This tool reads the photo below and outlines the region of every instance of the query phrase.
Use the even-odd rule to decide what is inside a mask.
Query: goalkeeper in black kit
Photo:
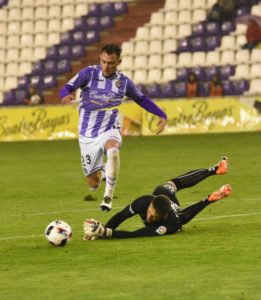
[[[100,238],[130,238],[139,237],[160,236],[166,234],[173,234],[181,230],[183,225],[190,221],[201,211],[207,206],[224,198],[230,195],[232,191],[231,186],[227,184],[223,186],[218,190],[209,195],[202,200],[182,210],[176,195],[177,191],[193,186],[210,176],[227,174],[228,168],[228,157],[222,157],[220,161],[213,167],[206,169],[200,169],[189,172],[172,179],[157,187],[151,195],[146,195],[139,197],[121,211],[116,214],[103,226],[99,221],[92,219],[88,219],[83,223],[84,235],[84,240],[94,240]],[[138,214],[145,226],[135,231],[130,231],[116,230],[119,225],[127,219]]]

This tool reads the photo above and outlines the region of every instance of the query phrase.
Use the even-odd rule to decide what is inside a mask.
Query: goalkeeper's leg
[[[216,191],[212,193],[204,199],[180,211],[179,212],[179,217],[182,225],[186,224],[187,223],[192,220],[195,216],[207,206],[212,203],[219,201],[228,196],[232,193],[232,188],[230,185],[226,184]]]
[[[202,169],[194,170],[179,176],[170,180],[175,186],[176,187],[176,191],[193,186],[210,176],[217,175],[222,175],[227,173],[228,169],[228,158],[226,157],[222,157],[220,161],[215,165],[212,167],[208,169]]]

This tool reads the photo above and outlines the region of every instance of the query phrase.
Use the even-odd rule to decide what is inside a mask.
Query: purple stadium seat
[[[193,25],[192,30],[192,36],[201,36],[205,35],[205,25],[202,21],[201,23],[196,23],[198,24]]]
[[[61,74],[66,72],[70,72],[72,69],[72,68],[68,60],[65,59],[63,60],[58,61],[57,66],[57,73]]]
[[[185,82],[176,82],[178,83],[174,83],[175,95],[175,97],[179,98],[180,97],[185,97],[186,95],[186,86]]]
[[[149,96],[153,98],[160,98],[161,93],[161,89],[159,84],[155,83],[151,84],[146,86],[147,94]]]
[[[223,35],[227,35],[231,33],[231,32],[235,30],[235,23],[232,21],[226,21],[224,22],[223,22],[221,26],[222,34]]]
[[[32,72],[30,72],[34,75],[37,75],[44,74],[45,69],[44,64],[44,62],[42,61],[39,61],[35,62],[32,68]]]
[[[73,46],[71,50],[72,50],[72,58],[78,58],[82,57],[86,55],[85,48],[83,45],[77,45]]]
[[[4,105],[13,105],[14,99],[15,99],[15,95],[14,91],[10,90],[12,91],[8,91],[4,93],[4,97],[3,101]]]
[[[63,45],[72,45],[74,44],[73,33],[70,31],[68,31],[61,34],[61,39],[60,44]]]
[[[101,15],[113,15],[115,14],[114,5],[113,3],[109,2],[107,3],[103,3],[100,5],[100,9]]]
[[[100,5],[95,3],[91,3],[89,6],[89,8],[88,15],[95,16],[99,16],[101,14]]]
[[[114,22],[113,17],[108,15],[109,16],[104,16],[100,17],[100,28],[102,29],[112,27],[114,26]]]
[[[49,59],[57,59],[59,58],[59,54],[58,49],[56,46],[51,46],[53,47],[48,48],[46,58]]]
[[[29,76],[23,76],[19,78],[18,81],[18,88],[21,89],[27,89],[29,87],[30,81],[30,80]]]
[[[55,60],[48,60],[47,62],[46,60],[44,64],[45,74],[57,74],[57,64]]]
[[[99,23],[100,18],[97,16],[89,16],[85,19],[86,21],[86,28],[89,29],[99,29],[100,27],[100,21]]]
[[[94,30],[89,30],[91,31],[87,31],[85,34],[87,45],[97,42],[100,40],[100,37],[98,32]]]
[[[247,80],[243,79],[239,80],[237,80],[233,82],[234,92],[235,95],[241,95],[246,91],[249,89],[249,82]]]
[[[227,80],[223,80],[222,82],[225,96],[226,95],[234,95],[235,91],[234,93],[234,87],[231,81]]]
[[[30,80],[30,84],[36,86],[34,87],[39,88],[41,86],[42,82],[42,76],[40,75],[34,75],[32,76],[31,76]]]
[[[186,52],[190,50],[189,39],[187,38],[182,38],[184,39],[180,39],[178,42],[177,48],[176,52],[178,53],[182,52]]]
[[[222,80],[224,79],[228,79],[231,76],[235,74],[235,67],[230,65],[225,65],[227,66],[221,66],[219,69],[219,73]]]
[[[77,19],[76,19],[74,23],[75,27],[74,25],[74,29],[81,30],[85,30],[87,27],[88,26],[87,23],[86,19],[88,18],[85,17],[81,17]]]
[[[70,46],[66,45],[58,47],[58,51],[60,59],[61,58],[71,58],[72,56],[72,51]]]
[[[189,73],[191,72],[195,73],[200,81],[204,81],[205,79],[205,73],[203,68],[201,67],[195,67],[191,69],[189,69]]]
[[[177,81],[186,81],[188,76],[189,71],[190,70],[184,67],[182,68],[177,69],[177,73],[176,78],[177,76]]]
[[[209,94],[209,82],[200,82],[199,89],[199,95],[202,97],[207,97]]]
[[[205,49],[205,43],[203,37],[201,37],[197,36],[199,37],[194,37],[190,38],[190,43],[192,52],[193,51],[204,51]]]
[[[39,86],[40,91],[41,90],[45,90],[46,89],[55,87],[57,85],[57,81],[55,75],[50,74],[43,76],[42,82]]]
[[[172,82],[168,82],[168,83],[161,85],[161,97],[164,98],[173,98],[175,95],[175,91],[174,86]]]
[[[128,11],[128,6],[126,2],[115,2],[114,5],[114,11],[115,15],[119,15],[125,13],[129,12]]]
[[[206,35],[212,36],[216,36],[221,34],[221,28],[219,24],[215,22],[207,22],[205,26],[205,29]]]
[[[221,40],[219,36],[210,36],[205,39],[206,50],[209,51],[211,51],[215,49],[221,45]]]
[[[209,80],[207,81],[211,80],[211,79],[213,76],[218,74],[219,72],[219,68],[216,66],[212,66],[204,68],[204,70],[205,80]]]
[[[24,100],[26,96],[26,92],[27,94],[26,90],[19,89],[15,89],[17,90],[14,90],[15,100],[16,104],[23,105],[21,104],[25,104],[24,101]]]
[[[77,31],[73,32],[73,34],[74,44],[81,45],[85,45],[87,44],[86,33],[83,31]]]
[[[87,32],[83,31],[77,31],[73,33],[74,43],[76,45],[88,45],[93,43],[99,41],[99,35],[97,31],[95,30],[88,30]]]

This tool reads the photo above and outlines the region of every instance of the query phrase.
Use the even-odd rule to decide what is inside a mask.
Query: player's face
[[[115,53],[109,54],[105,52],[102,52],[100,56],[100,63],[102,70],[103,75],[106,77],[108,77],[114,74],[115,74],[116,71],[118,66],[121,62],[121,59],[117,57],[117,56]]]
[[[162,219],[162,216],[158,214],[158,213],[155,209],[152,204],[150,204],[147,210],[146,222],[149,224],[153,223],[154,222],[158,221]]]

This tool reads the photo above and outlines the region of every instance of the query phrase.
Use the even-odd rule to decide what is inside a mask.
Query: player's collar
[[[119,72],[117,69],[115,73],[107,77],[108,76],[106,76],[102,73],[102,69],[100,65],[99,68],[100,66],[100,71],[102,75],[105,79],[113,79],[119,77]]]

